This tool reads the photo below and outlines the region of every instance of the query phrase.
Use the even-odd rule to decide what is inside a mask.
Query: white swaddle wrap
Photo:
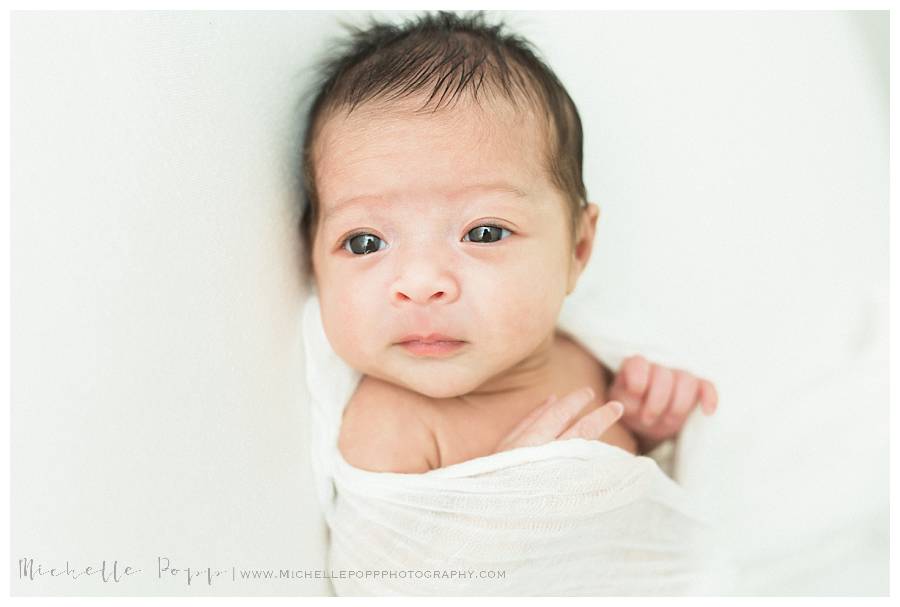
[[[318,299],[314,293],[305,305],[303,317],[308,384],[312,403],[312,462],[319,496],[330,531],[329,566],[337,595],[686,595],[716,593],[724,578],[707,519],[687,493],[651,457],[637,456],[603,442],[574,439],[506,451],[419,474],[372,472],[353,467],[343,459],[336,445],[343,411],[361,376],[336,355],[323,332]],[[628,353],[561,323],[559,327],[575,337],[614,370]],[[661,449],[661,464],[676,471],[677,446],[667,442],[669,450]]]

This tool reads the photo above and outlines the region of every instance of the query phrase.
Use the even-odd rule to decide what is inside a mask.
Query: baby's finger
[[[525,429],[520,437],[516,442],[525,445],[536,445],[555,440],[572,422],[577,416],[596,396],[592,388],[583,388],[549,404],[545,410]]]
[[[702,410],[707,415],[712,415],[718,407],[718,399],[717,392],[713,384],[707,380],[700,380],[700,397]]]
[[[666,423],[672,425],[676,424],[687,416],[696,404],[698,399],[699,379],[689,373],[682,371],[676,371],[674,374],[674,386],[672,399],[669,406],[664,415]]]
[[[652,425],[659,416],[665,409],[668,404],[671,394],[673,382],[673,374],[670,369],[654,364],[651,369],[650,386],[647,393],[643,409],[641,413],[641,422],[646,426]]]
[[[575,438],[582,438],[590,440],[594,440],[598,439],[611,427],[612,427],[621,416],[624,410],[624,406],[620,402],[614,401],[610,401],[609,403],[582,417],[574,425],[559,436],[560,440]]]
[[[627,393],[635,397],[639,398],[643,397],[646,392],[650,376],[650,363],[643,357],[639,355],[635,355],[624,360],[620,368],[618,376],[621,378],[622,386]]]
[[[609,393],[610,398],[619,401],[624,405],[627,416],[634,416],[639,412],[645,395],[649,378],[650,365],[644,358],[638,355],[624,360],[617,374]]]
[[[537,407],[522,420],[517,425],[507,436],[505,440],[511,442],[515,442],[524,431],[539,417],[544,414],[547,409],[552,406],[557,399],[556,394],[551,394],[545,402]]]

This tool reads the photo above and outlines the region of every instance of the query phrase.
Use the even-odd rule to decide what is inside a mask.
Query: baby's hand
[[[709,381],[695,376],[685,371],[671,369],[649,362],[640,355],[625,358],[616,376],[607,398],[622,402],[625,408],[621,421],[632,431],[655,444],[674,436],[681,430],[687,417],[698,402],[706,415],[712,415],[717,408],[718,399],[714,385]]]

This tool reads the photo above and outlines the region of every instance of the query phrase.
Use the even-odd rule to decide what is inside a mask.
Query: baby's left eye
[[[495,242],[502,239],[504,232],[507,236],[512,233],[508,230],[499,226],[491,225],[481,225],[467,232],[466,236],[472,235],[471,242],[488,243]]]

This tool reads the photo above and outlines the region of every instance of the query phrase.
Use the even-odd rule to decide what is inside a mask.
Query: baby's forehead
[[[339,116],[324,128],[317,143],[317,170],[348,177],[376,165],[390,166],[393,171],[415,166],[424,171],[476,170],[489,167],[514,167],[516,171],[531,173],[543,164],[543,138],[540,132],[526,122],[517,123],[502,117],[462,111],[451,114],[388,114]]]
[[[360,194],[400,192],[413,199],[420,192],[430,198],[437,193],[449,191],[462,183],[511,183],[533,195],[551,189],[544,134],[535,118],[510,105],[460,103],[437,111],[421,110],[422,104],[406,100],[401,103],[369,103],[349,110],[339,109],[326,118],[313,145],[312,172],[317,197],[326,213],[328,207]]]
[[[508,107],[482,107],[469,104],[460,104],[450,109],[444,108],[435,112],[423,111],[407,103],[371,105],[335,112],[324,120],[315,139],[313,156],[317,171],[345,166],[362,158],[398,156],[406,148],[419,157],[443,158],[448,162],[464,162],[482,156],[486,163],[501,159],[521,165],[530,163],[529,171],[545,165],[547,137],[546,130],[536,116]]]
[[[477,100],[470,97],[459,97],[452,106],[435,109],[429,104],[427,97],[416,95],[406,99],[369,101],[353,108],[339,107],[325,114],[320,122],[317,143],[328,139],[321,136],[324,131],[327,135],[360,136],[371,136],[390,132],[400,124],[412,128],[453,132],[475,129],[488,135],[499,136],[509,132],[521,133],[530,131],[537,135],[544,136],[546,121],[539,120],[534,109],[528,105],[516,104],[508,100]]]

